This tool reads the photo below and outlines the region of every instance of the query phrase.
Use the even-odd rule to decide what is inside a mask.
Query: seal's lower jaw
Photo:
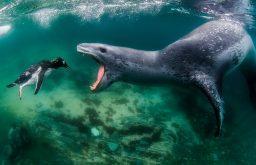
[[[96,80],[90,87],[91,91],[96,92],[97,90],[100,86],[102,81],[105,74],[105,66],[103,65],[101,65],[98,71],[97,79]]]
[[[97,58],[98,57],[93,54],[87,53],[86,54],[88,55],[92,57],[93,57],[93,58],[100,66],[98,70],[97,77],[95,81],[90,87],[91,91],[96,92],[100,87],[102,83],[104,75],[105,75],[106,68],[104,64]]]

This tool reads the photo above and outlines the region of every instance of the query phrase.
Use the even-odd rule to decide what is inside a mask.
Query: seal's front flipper
[[[34,94],[36,95],[39,91],[42,85],[45,72],[46,71],[41,71],[38,76],[37,79],[36,87],[35,90]]]
[[[215,135],[217,137],[219,137],[221,135],[221,131],[224,115],[223,117],[224,109],[224,103],[219,91],[221,91],[221,86],[217,83],[216,79],[213,78],[207,75],[201,74],[200,75],[196,75],[195,79],[195,83],[197,87],[199,87],[202,91],[207,97],[211,104],[214,109],[216,118],[217,125],[217,129]]]

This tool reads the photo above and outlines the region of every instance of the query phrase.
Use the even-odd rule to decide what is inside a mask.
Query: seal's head
[[[68,68],[69,67],[65,60],[63,58],[59,57],[51,61],[52,65],[53,66],[51,67],[56,69],[62,67]]]
[[[118,79],[121,75],[118,68],[119,67],[117,62],[118,58],[122,52],[119,47],[112,46],[103,44],[93,43],[82,43],[77,46],[77,51],[83,54],[84,55],[88,55],[90,56],[98,62],[100,66],[98,72],[97,78],[95,82],[90,86],[90,89],[95,92],[98,91],[102,90],[106,88],[114,82],[118,80]]]

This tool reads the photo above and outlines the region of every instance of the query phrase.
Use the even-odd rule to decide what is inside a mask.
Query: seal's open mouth
[[[93,84],[91,85],[90,86],[91,91],[96,91],[100,86],[102,82],[103,78],[105,74],[105,65],[99,60],[97,56],[89,52],[84,53],[92,57],[100,66],[98,70],[97,77]]]
[[[96,54],[97,53],[94,53],[93,49],[83,47],[78,45],[77,50],[79,52],[83,54],[83,56],[86,55],[88,55],[92,57],[100,66],[98,71],[97,78],[94,82],[90,87],[91,91],[96,91],[100,86],[102,82],[103,78],[105,74],[105,66],[101,60]]]
[[[93,84],[93,85],[90,86],[90,88],[93,92],[94,91],[97,89],[101,82],[105,73],[105,66],[103,65],[101,65],[98,71],[97,79],[96,80]]]

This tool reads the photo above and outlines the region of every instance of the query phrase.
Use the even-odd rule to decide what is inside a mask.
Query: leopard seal
[[[214,110],[217,122],[216,136],[220,136],[223,123],[224,113],[224,103],[222,91],[222,82],[225,75],[235,69],[241,70],[245,77],[248,85],[251,99],[256,103],[256,53],[254,45],[251,38],[245,29],[253,24],[253,16],[250,12],[251,5],[249,0],[198,0],[192,1],[182,0],[180,1],[193,11],[194,9],[211,17],[212,19],[198,27],[188,34],[162,49],[154,51],[146,51],[97,43],[82,43],[77,46],[77,51],[92,57],[101,65],[95,83],[91,86],[91,90],[98,91],[105,89],[114,82],[119,81],[134,83],[144,82],[149,83],[169,83],[175,81],[190,85],[196,86],[206,95]]]
[[[104,89],[114,82],[121,81],[132,83],[145,82],[151,82],[153,83],[177,81],[182,83],[196,86],[205,94],[212,106],[215,112],[217,129],[215,135],[220,136],[223,123],[224,113],[224,102],[222,92],[222,82],[225,75],[238,67],[242,70],[247,80],[251,94],[255,99],[256,93],[255,86],[256,80],[256,58],[254,45],[251,38],[245,29],[243,24],[235,19],[231,19],[224,17],[219,18],[205,23],[175,42],[160,50],[152,51],[137,50],[135,49],[98,43],[82,43],[77,45],[77,51],[84,55],[86,54],[94,58],[100,64],[97,79],[91,87],[91,91],[99,91]]]

